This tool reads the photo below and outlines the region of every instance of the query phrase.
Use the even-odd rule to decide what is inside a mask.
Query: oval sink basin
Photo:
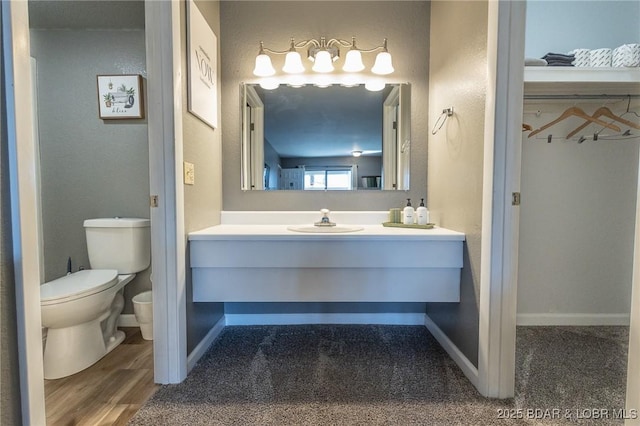
[[[310,225],[305,225],[301,226],[290,226],[286,229],[297,232],[310,233],[342,233],[355,232],[360,231],[364,229],[363,227],[355,226],[325,226],[325,227]]]

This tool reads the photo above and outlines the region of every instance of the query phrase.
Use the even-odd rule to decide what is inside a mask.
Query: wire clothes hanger
[[[615,114],[607,107],[603,106],[594,112],[594,113],[591,117],[596,119],[602,116],[604,116],[610,119],[626,125],[626,126],[640,130],[640,125],[633,122],[625,119]],[[566,136],[566,139],[569,139],[575,135],[590,124],[592,124],[588,121],[587,121],[578,127]]]
[[[582,118],[592,123],[595,123],[601,126],[608,128],[617,132],[620,132],[621,129],[617,126],[603,121],[593,117],[587,114],[581,109],[577,107],[573,106],[565,110],[558,118],[535,130],[531,132],[528,136],[530,138],[552,126],[570,117],[575,116]]]

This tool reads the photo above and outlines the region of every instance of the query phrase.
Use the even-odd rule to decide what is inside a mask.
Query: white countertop
[[[288,230],[286,225],[241,224],[241,225],[221,224],[190,233],[188,239],[192,241],[205,240],[269,240],[273,239],[282,240],[356,240],[367,239],[394,240],[398,239],[452,241],[465,241],[465,234],[460,232],[438,227],[430,229],[385,227],[381,224],[371,225],[360,225],[364,230],[354,232],[338,233],[306,233]]]

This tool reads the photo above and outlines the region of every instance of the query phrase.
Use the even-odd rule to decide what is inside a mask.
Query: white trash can
[[[143,339],[148,340],[153,340],[153,314],[152,291],[145,291],[133,297],[132,300],[136,319],[140,327]]]

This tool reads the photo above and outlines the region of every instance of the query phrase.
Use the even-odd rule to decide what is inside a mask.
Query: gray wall
[[[255,1],[223,1],[221,5],[222,28],[221,41],[223,97],[223,210],[318,210],[325,207],[334,210],[386,210],[392,207],[401,207],[405,198],[420,199],[426,195],[427,129],[429,34],[429,3],[424,1],[356,1],[352,2],[314,1],[259,2]],[[412,102],[411,189],[408,194],[404,192],[371,191],[352,193],[338,192],[242,192],[240,188],[240,158],[241,148],[239,86],[241,82],[254,79],[252,72],[260,41],[275,49],[286,49],[291,36],[298,40],[322,37],[349,39],[355,35],[359,47],[364,48],[379,45],[384,37],[388,38],[388,48],[393,57],[395,73],[389,76],[390,82],[408,82],[412,84]],[[373,62],[373,55],[364,55],[365,63]]]
[[[527,1],[527,18],[525,56],[530,57],[541,57],[550,52],[565,53],[577,48],[595,49],[600,48],[615,48],[623,44],[634,43],[640,43],[640,1],[555,1],[539,1]]]
[[[88,218],[122,216],[149,218],[149,175],[147,129],[146,120],[101,120],[98,116],[96,74],[141,74],[146,78],[145,43],[144,30],[49,30],[31,29],[31,51],[37,62],[38,119],[42,181],[41,193],[44,240],[45,282],[63,276],[66,272],[67,258],[71,256],[74,272],[79,266],[89,267],[83,221]],[[151,287],[148,270],[138,274],[133,282],[125,287],[125,312],[133,313],[130,298],[136,294]]]
[[[8,141],[4,76],[5,72],[4,55],[4,44],[2,44],[0,75],[0,217],[0,425],[19,425],[22,421],[21,415],[17,330],[15,283],[13,264],[13,252],[11,230],[11,206],[9,184]],[[0,9],[0,22],[2,18],[2,13]]]
[[[477,366],[478,356],[480,271],[485,101],[487,80],[487,23],[488,9],[486,1],[470,1],[452,2],[438,1],[432,3],[431,38],[429,86],[430,94],[430,128],[434,125],[443,109],[453,106],[455,113],[445,124],[439,132],[429,140],[429,166],[428,170],[429,188],[428,199],[432,220],[444,227],[465,233],[464,262],[461,278],[461,302],[456,304],[432,303],[427,305],[427,313],[472,363]]]
[[[183,114],[183,151],[184,161],[193,163],[195,172],[195,185],[184,185],[184,209],[185,231],[190,232],[218,224],[220,215],[222,201],[221,166],[221,128],[213,129],[196,117],[187,111],[187,101],[186,10],[185,3],[181,2],[181,34],[182,66]],[[221,317],[225,306],[221,303],[192,303],[191,269],[187,268],[187,350],[189,354]],[[220,22],[219,1],[197,1],[197,6],[217,36],[220,44]],[[220,61],[218,58],[218,86],[220,86],[219,75]],[[218,99],[218,111],[220,111],[220,99]],[[186,263],[189,266],[188,250]]]

